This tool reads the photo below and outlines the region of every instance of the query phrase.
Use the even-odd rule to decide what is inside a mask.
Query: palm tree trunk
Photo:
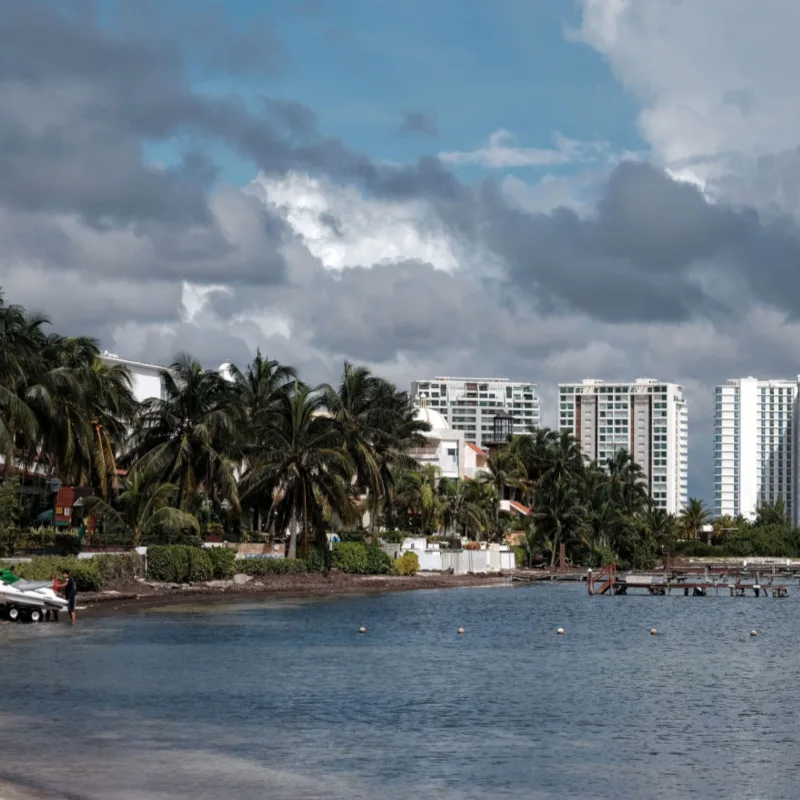
[[[292,559],[296,558],[297,528],[297,518],[296,509],[293,507],[290,525],[290,535],[287,558]]]
[[[297,526],[298,528],[297,512],[298,498],[296,485],[292,491],[292,510],[290,526],[290,535],[288,552],[287,557],[295,560],[297,551]]]
[[[554,569],[555,565],[556,553],[559,547],[561,538],[560,533],[561,533],[559,524],[557,525],[552,544],[551,558],[550,569]]]

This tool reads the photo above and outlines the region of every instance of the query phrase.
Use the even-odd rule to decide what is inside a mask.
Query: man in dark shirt
[[[68,602],[68,609],[70,616],[71,622],[74,626],[76,619],[76,608],[77,588],[74,580],[68,570],[64,570],[63,573],[64,583],[63,587],[64,595]]]

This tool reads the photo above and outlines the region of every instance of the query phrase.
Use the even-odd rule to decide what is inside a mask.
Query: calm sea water
[[[326,601],[192,607],[80,620],[79,626],[4,626],[0,633],[0,777],[25,780],[69,797],[102,800],[197,798],[287,799],[504,798],[798,798],[797,771],[800,761],[798,591],[788,598],[587,597],[584,587],[573,585],[419,592]]]

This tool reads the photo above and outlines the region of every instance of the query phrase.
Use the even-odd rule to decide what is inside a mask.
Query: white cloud
[[[606,57],[622,85],[634,92],[642,105],[638,123],[657,160],[664,164],[683,163],[704,179],[718,177],[736,153],[752,156],[797,146],[800,114],[796,104],[796,75],[800,66],[797,31],[800,27],[800,4],[793,0],[692,0],[667,2],[660,0],[582,0],[582,24],[576,35]]]
[[[452,241],[442,231],[441,226],[432,224],[430,211],[424,202],[395,202],[365,198],[355,187],[338,185],[300,173],[291,173],[284,178],[270,178],[260,175],[248,189],[280,209],[294,231],[313,254],[327,267],[333,269],[406,259],[416,259],[433,264],[436,268],[451,271],[459,266],[460,254]]]
[[[474,164],[489,168],[537,167],[563,165],[567,163],[589,161],[605,153],[608,148],[607,144],[600,142],[582,142],[555,134],[553,148],[535,148],[515,146],[513,133],[502,129],[491,134],[487,146],[473,151],[460,151],[440,152],[439,157],[443,162],[455,165]]]

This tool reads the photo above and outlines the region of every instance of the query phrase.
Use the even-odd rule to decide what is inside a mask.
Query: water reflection
[[[64,626],[5,626],[0,633],[0,669],[3,697],[0,731],[1,773],[92,800],[201,797],[282,798],[548,798],[616,797],[793,798],[800,726],[791,710],[797,698],[797,649],[793,635],[798,599],[646,597],[588,598],[578,585],[427,592],[313,602],[277,602],[161,610],[82,621],[74,631]],[[53,742],[51,758],[42,756],[42,742]]]

